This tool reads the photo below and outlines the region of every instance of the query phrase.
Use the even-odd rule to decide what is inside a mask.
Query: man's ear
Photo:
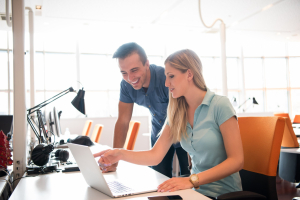
[[[150,65],[149,63],[149,60],[146,61],[144,67],[145,65],[148,69]]]
[[[191,70],[189,69],[187,70],[188,80],[192,80],[193,78],[193,74]]]

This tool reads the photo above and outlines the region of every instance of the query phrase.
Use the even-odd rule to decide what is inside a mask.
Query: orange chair
[[[285,123],[284,119],[280,117],[239,117],[238,120],[243,147],[244,157],[244,166],[240,173],[242,183],[243,191],[224,194],[217,197],[217,199],[263,199],[266,197],[267,200],[277,200],[276,182],[277,168],[280,152],[280,148],[282,140]]]
[[[86,120],[82,133],[82,136],[89,136],[89,134],[93,121],[91,120]]]
[[[286,124],[285,122],[285,127],[281,146],[282,152],[281,150],[280,156],[278,170],[278,175],[283,179],[290,182],[299,182],[300,180],[300,154],[288,152],[289,151],[284,151],[284,149],[293,148],[298,148],[299,150],[299,144],[296,136],[292,127],[292,122],[291,124],[290,118],[285,118]]]
[[[135,145],[136,140],[140,126],[141,123],[137,121],[130,121],[128,130],[126,140],[124,145],[124,149],[131,150],[133,150]]]
[[[293,123],[297,124],[300,123],[300,115],[295,115],[293,122]]]
[[[101,124],[96,124],[93,131],[91,136],[91,140],[96,143],[99,143],[101,134],[103,127],[103,125]]]

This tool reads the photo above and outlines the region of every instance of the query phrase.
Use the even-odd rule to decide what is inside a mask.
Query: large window
[[[35,41],[36,46],[35,63],[35,81],[36,95],[35,104],[38,104],[70,87],[76,90],[84,87],[85,93],[86,110],[88,117],[118,116],[119,91],[122,78],[116,60],[111,58],[114,51],[123,43],[135,41],[145,48],[150,63],[164,67],[164,60],[170,54],[179,50],[189,48],[196,52],[200,57],[203,68],[203,75],[208,88],[218,94],[222,94],[222,69],[219,54],[220,47],[219,38],[215,35],[204,34],[200,36],[197,32],[181,32],[163,35],[157,31],[123,30],[122,33],[106,30],[100,33],[64,34],[36,34]],[[231,102],[237,101],[234,105],[237,112],[288,112],[295,114],[300,114],[300,83],[299,79],[300,67],[299,43],[265,42],[249,42],[244,44],[244,59],[240,59],[240,49],[241,45],[227,41],[228,50],[227,59],[227,75],[228,97]],[[10,64],[8,68],[7,43],[7,31],[0,31],[0,97],[1,101],[0,108],[0,114],[13,114],[13,66],[11,38],[9,39],[10,59]],[[70,103],[76,93],[70,93],[46,107],[46,111],[51,110],[53,106],[62,111],[62,118],[78,117],[82,116]],[[25,82],[26,92],[26,106],[30,107],[29,85],[30,81],[29,66],[29,55],[28,50],[25,57],[26,71],[26,78]],[[134,116],[149,115],[148,109],[135,105],[133,113]],[[252,101],[254,97],[259,105],[253,105]],[[286,54],[286,46],[290,55]],[[178,37],[183,35],[187,37]],[[240,110],[238,108],[242,104]]]

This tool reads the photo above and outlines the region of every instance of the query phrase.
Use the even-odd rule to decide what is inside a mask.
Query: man
[[[135,43],[128,43],[119,47],[117,51],[114,53],[113,58],[118,58],[119,67],[123,77],[121,83],[118,119],[115,126],[114,135],[114,141],[113,148],[123,148],[126,138],[130,120],[131,120],[134,103],[148,108],[152,116],[151,145],[153,147],[158,138],[158,135],[164,124],[167,114],[167,109],[169,98],[169,92],[167,87],[165,87],[165,82],[166,78],[164,72],[164,68],[154,65],[150,65],[145,52],[144,49]],[[172,176],[172,168],[173,158],[175,150],[179,159],[181,174],[190,174],[188,167],[188,159],[187,154],[178,143],[172,146],[160,164],[151,168],[171,178]],[[117,166],[116,164],[106,171],[115,171]]]

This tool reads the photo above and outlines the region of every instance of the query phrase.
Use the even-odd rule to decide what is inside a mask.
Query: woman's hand
[[[99,157],[100,155],[100,160],[99,158],[98,163],[102,172],[105,172],[116,171],[117,163],[120,159],[120,150],[118,149],[109,150],[102,151],[98,153],[92,155],[95,157]]]
[[[158,186],[158,192],[171,192],[179,190],[192,188],[194,187],[192,183],[190,182],[189,177],[175,177],[166,181]]]

